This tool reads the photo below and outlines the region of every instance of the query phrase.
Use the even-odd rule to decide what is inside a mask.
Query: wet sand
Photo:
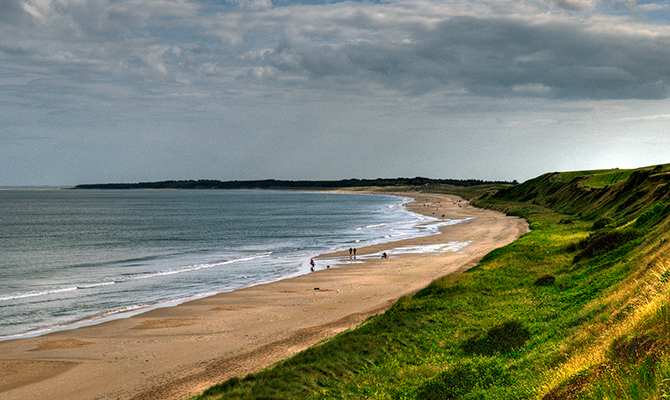
[[[54,400],[103,399],[173,399],[188,398],[223,380],[261,369],[361,323],[370,316],[383,312],[402,296],[410,295],[440,276],[461,272],[475,265],[479,259],[492,250],[510,243],[529,230],[525,220],[457,203],[458,197],[449,195],[402,193],[417,199],[406,206],[411,210],[441,219],[470,219],[462,223],[441,228],[441,234],[357,249],[357,260],[351,260],[348,251],[322,256],[316,259],[316,271],[306,275],[204,298],[173,307],[156,309],[136,316],[72,330],[57,332],[45,336],[0,342],[0,399],[50,399]],[[451,242],[470,242],[459,250],[405,255],[395,249],[407,246],[427,246]],[[337,268],[325,268],[337,257],[344,262]],[[381,252],[388,252],[389,259],[380,259]]]

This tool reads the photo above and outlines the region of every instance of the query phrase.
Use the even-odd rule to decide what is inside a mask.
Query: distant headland
[[[324,180],[316,180],[312,181],[304,180],[299,181],[270,179],[264,180],[240,180],[230,181],[208,180],[174,180],[155,182],[125,183],[82,184],[74,186],[74,189],[331,189],[361,187],[417,186],[434,185],[448,185],[466,187],[490,184],[499,184],[514,185],[518,183],[516,180],[512,182],[500,181],[486,181],[474,179],[461,180],[455,179],[433,179],[421,177],[413,178],[388,178],[366,179]]]

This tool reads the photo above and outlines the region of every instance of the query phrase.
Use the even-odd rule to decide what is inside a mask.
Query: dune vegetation
[[[546,174],[521,184],[502,188],[488,188],[475,201],[476,206],[491,208],[528,219],[532,231],[508,246],[493,251],[465,274],[446,276],[410,297],[402,298],[385,313],[368,319],[362,326],[343,333],[260,372],[222,382],[203,393],[197,399],[660,399],[670,396],[670,164],[633,170],[605,170]],[[432,186],[421,189],[436,191],[449,189]]]

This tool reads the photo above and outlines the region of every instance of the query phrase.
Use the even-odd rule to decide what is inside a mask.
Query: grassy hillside
[[[369,319],[363,326],[342,334],[263,371],[224,382],[205,392],[199,399],[563,399],[641,399],[670,397],[670,239],[670,165],[630,170],[609,170],[546,174],[522,184],[482,194],[475,204],[522,216],[530,222],[533,231],[512,244],[488,254],[478,266],[461,275],[444,277],[410,298],[403,298],[384,314]]]

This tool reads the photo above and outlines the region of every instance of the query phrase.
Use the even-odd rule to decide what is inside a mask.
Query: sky
[[[640,167],[670,162],[670,3],[666,0],[395,0],[385,1],[272,0],[0,0],[0,186],[68,186],[84,183],[138,182],[191,179],[243,180],[267,179],[324,180],[412,177],[524,181],[547,172]]]

